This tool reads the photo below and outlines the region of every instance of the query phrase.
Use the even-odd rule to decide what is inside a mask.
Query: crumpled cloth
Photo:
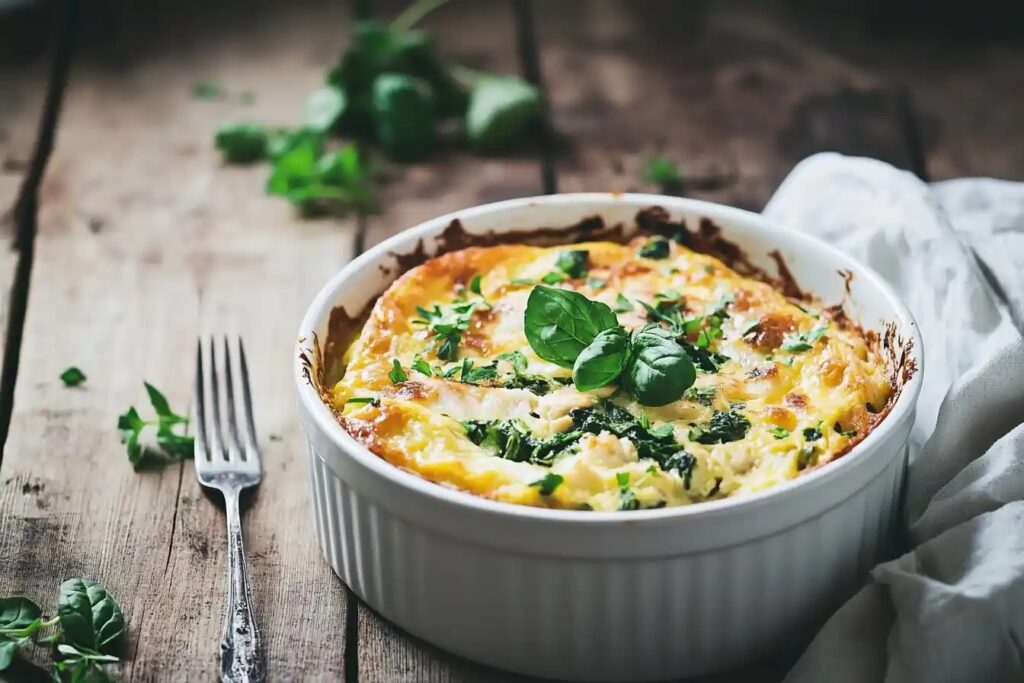
[[[929,185],[878,160],[822,154],[805,159],[790,173],[763,212],[779,223],[815,234],[873,267],[901,294],[919,324],[924,344],[924,377],[912,434],[903,520],[907,540],[906,554],[873,568],[866,586],[831,617],[785,679],[786,683],[931,683],[1024,681],[1024,345],[1020,325],[1024,308],[1024,184],[988,179],[961,179]]]

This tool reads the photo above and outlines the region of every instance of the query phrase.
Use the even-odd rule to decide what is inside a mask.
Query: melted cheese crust
[[[346,374],[327,395],[343,427],[382,458],[431,481],[485,497],[512,503],[574,509],[620,510],[624,476],[640,508],[683,505],[764,490],[841,456],[879,422],[892,391],[884,362],[874,342],[858,328],[804,302],[798,305],[767,284],[743,277],[718,260],[671,243],[668,258],[652,259],[637,255],[645,237],[626,245],[600,242],[545,248],[517,245],[471,248],[434,258],[402,275],[377,301],[361,333],[345,354]],[[731,296],[719,336],[709,348],[730,358],[713,373],[699,372],[694,387],[708,390],[703,403],[691,393],[662,407],[643,407],[612,386],[584,393],[560,384],[543,396],[524,389],[471,384],[415,371],[411,366],[417,357],[442,370],[471,358],[477,366],[489,364],[500,354],[519,351],[526,357],[529,374],[566,379],[572,372],[536,356],[522,331],[524,309],[534,282],[557,270],[557,256],[568,250],[588,251],[588,275],[556,284],[615,307],[620,295],[632,301],[632,310],[618,313],[619,322],[630,330],[648,321],[640,302],[655,303],[657,293],[679,293],[688,317],[706,311]],[[548,466],[507,460],[470,440],[461,421],[519,419],[540,439],[571,429],[570,410],[598,404],[609,399],[655,428],[671,424],[676,442],[696,459],[689,478],[639,457],[634,443],[607,432],[587,434]],[[426,326],[414,323],[418,307],[449,306],[458,299],[477,297],[465,289],[478,273],[486,306],[478,306],[460,342],[455,363],[438,360],[436,339]],[[751,425],[741,440],[706,445],[690,440],[693,425],[706,425],[714,413],[732,409],[747,417]],[[794,336],[823,326],[825,332],[803,352],[782,349]],[[562,477],[562,483],[547,496],[534,484],[551,472]],[[409,379],[395,383],[388,377],[397,358]],[[512,373],[510,360],[497,361],[499,379]],[[818,430],[821,437],[810,442],[804,430]]]

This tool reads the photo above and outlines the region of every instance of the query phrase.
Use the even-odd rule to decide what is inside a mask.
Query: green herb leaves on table
[[[181,433],[188,423],[188,418],[177,414],[171,409],[165,396],[151,384],[144,382],[150,402],[157,416],[155,420],[143,420],[133,405],[118,418],[117,427],[121,434],[121,442],[125,444],[129,460],[136,470],[147,460],[175,461],[194,457],[194,440],[192,436]],[[141,442],[142,433],[147,426],[157,426],[156,442],[160,449],[149,448]]]
[[[687,352],[676,340],[674,334],[654,324],[648,324],[628,334],[619,324],[614,312],[604,303],[592,300],[576,292],[541,286],[537,286],[531,291],[524,316],[524,332],[531,347],[542,359],[573,369],[573,381],[579,391],[590,391],[617,381],[643,405],[663,405],[679,398],[695,381],[695,370]]]
[[[16,596],[0,598],[0,670],[9,668],[21,648],[29,644],[48,645],[56,643],[53,679],[57,681],[69,681],[92,682],[113,680],[102,666],[119,660],[109,652],[125,632],[125,618],[117,602],[101,585],[87,579],[72,579],[61,584],[57,613],[55,617],[44,619],[40,607],[27,598]],[[40,637],[41,632],[52,630],[47,636]]]
[[[444,63],[428,34],[412,28],[425,15],[444,4],[446,0],[416,0],[391,25],[376,21],[356,22],[350,47],[341,55],[337,65],[326,74],[325,85],[311,93],[297,129],[274,129],[252,124],[232,124],[217,131],[214,142],[229,163],[249,163],[268,158],[273,170],[266,191],[286,198],[306,214],[370,211],[374,206],[373,171],[364,154],[374,146],[396,161],[423,160],[439,147],[439,131],[446,120],[461,117],[464,142],[478,151],[495,152],[506,149],[523,137],[539,120],[543,110],[538,88],[514,76],[498,76]],[[276,150],[282,139],[302,137],[300,145],[285,144],[286,150]],[[350,141],[336,150],[332,139],[336,136]],[[364,143],[358,152],[352,139]]]
[[[76,387],[86,381],[87,377],[77,366],[70,366],[61,373],[60,378],[66,387]]]
[[[684,179],[678,166],[675,162],[659,156],[653,156],[647,160],[642,169],[642,180],[658,185],[661,192],[665,194],[677,194],[682,191]]]

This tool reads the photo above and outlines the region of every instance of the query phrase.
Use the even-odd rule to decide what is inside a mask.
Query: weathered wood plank
[[[56,12],[49,7],[30,6],[4,12],[0,25],[0,92],[5,93],[0,100],[0,350],[4,367],[0,375],[0,445],[5,439],[10,412],[17,355],[31,253],[26,237],[32,226],[33,208],[30,201],[18,201],[24,195],[30,195],[35,176],[26,183],[31,174],[39,130],[43,124],[44,103],[50,79],[52,62],[56,59]]]
[[[130,468],[114,427],[117,415],[132,403],[144,405],[143,378],[164,389],[175,407],[186,408],[190,394],[197,333],[243,334],[253,370],[254,405],[265,456],[266,479],[244,518],[259,620],[267,640],[270,674],[277,681],[341,677],[346,591],[319,555],[310,514],[303,439],[294,413],[291,360],[296,325],[312,295],[350,256],[356,228],[352,220],[300,221],[283,202],[262,195],[267,168],[223,167],[210,143],[217,124],[231,118],[291,124],[333,60],[346,32],[347,19],[336,3],[243,6],[148,6],[120,19],[118,34],[101,36],[102,60],[89,48],[75,65],[55,153],[43,186],[35,260],[11,432],[0,477],[0,592],[22,592],[49,606],[61,579],[82,575],[101,581],[119,599],[129,619],[124,679],[207,679],[215,672],[225,588],[225,547],[222,512],[200,492],[190,464],[136,474]],[[190,95],[193,83],[216,80],[233,92],[252,91],[255,103],[200,101]],[[56,376],[72,362],[90,375],[82,389],[65,389]]]
[[[555,128],[565,140],[565,154],[558,161],[560,190],[604,190],[657,189],[640,178],[644,160],[657,153],[677,162],[687,179],[683,194],[759,209],[792,166],[810,152],[829,150],[877,156],[907,168],[912,165],[900,119],[898,94],[879,77],[831,54],[827,47],[808,39],[795,17],[765,3],[569,2],[537,4],[537,26]]]
[[[489,158],[456,149],[423,163],[389,167],[389,180],[381,192],[383,213],[368,218],[367,246],[426,219],[465,207],[512,197],[534,195],[543,193],[539,154],[532,147],[509,156]],[[454,657],[398,630],[360,602],[358,616],[358,680],[388,682],[515,680],[509,676]],[[520,73],[520,62],[517,55],[516,28],[511,3],[506,0],[478,0],[474,2],[453,3],[427,18],[423,25],[435,36],[439,48],[446,57],[472,68],[502,73]],[[388,17],[401,2],[377,3],[377,16]]]

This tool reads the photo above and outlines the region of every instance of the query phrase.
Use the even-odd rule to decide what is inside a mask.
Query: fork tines
[[[259,471],[260,465],[252,408],[250,385],[245,352],[241,337],[237,342],[237,355],[234,359],[227,336],[223,340],[222,360],[223,374],[218,373],[218,357],[215,338],[211,337],[205,355],[202,338],[197,343],[195,398],[195,456],[197,472],[216,469],[221,471],[236,470]],[[204,369],[204,355],[209,369]]]

